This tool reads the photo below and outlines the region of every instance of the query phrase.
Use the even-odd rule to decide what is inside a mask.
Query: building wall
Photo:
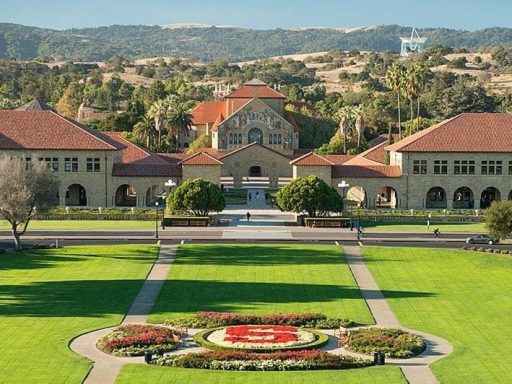
[[[391,187],[396,191],[397,199],[397,209],[406,209],[408,204],[406,195],[405,194],[405,178],[333,178],[331,185],[341,194],[347,195],[349,189],[353,187],[363,187],[365,194],[364,206],[369,209],[376,209],[377,201],[383,187]],[[338,185],[342,180],[349,184],[349,188],[342,192]]]
[[[311,175],[314,175],[320,178],[330,185],[332,184],[331,175],[331,166],[299,166],[293,165],[293,178],[302,177],[307,177]]]
[[[182,168],[183,180],[186,181],[186,180],[199,178],[213,182],[215,184],[220,185],[221,169],[221,164],[217,165],[183,165]]]
[[[233,176],[235,187],[241,187],[242,182],[242,178],[249,176],[250,171],[250,167],[255,166],[261,167],[261,177],[269,177],[271,187],[277,187],[278,177],[293,177],[292,167],[289,164],[290,159],[284,156],[258,145],[254,145],[221,159],[224,164],[222,167],[222,176],[226,177]]]

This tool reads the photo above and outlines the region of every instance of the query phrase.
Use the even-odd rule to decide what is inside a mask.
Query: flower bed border
[[[227,328],[225,327],[219,327],[215,328],[210,328],[202,331],[194,335],[193,339],[195,343],[205,348],[212,350],[221,350],[238,351],[262,353],[268,353],[280,351],[305,350],[316,349],[321,347],[328,343],[329,339],[328,335],[322,332],[316,330],[306,329],[305,330],[315,335],[316,340],[308,344],[298,345],[279,348],[246,348],[226,347],[211,342],[207,340],[208,336],[215,331]]]

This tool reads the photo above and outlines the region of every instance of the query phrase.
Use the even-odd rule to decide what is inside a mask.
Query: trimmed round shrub
[[[147,325],[123,325],[115,329],[107,335],[99,339],[97,343],[97,348],[106,353],[116,356],[143,356],[145,351],[154,353],[163,352],[167,352],[175,350],[180,340],[180,334],[171,329],[163,327]]]
[[[196,334],[193,338],[195,343],[205,348],[213,350],[245,351],[246,352],[258,352],[260,353],[282,351],[301,350],[315,349],[327,344],[329,339],[328,335],[319,331],[307,329],[307,332],[314,334],[315,340],[309,343],[285,346],[276,346],[272,347],[270,343],[268,348],[266,348],[261,346],[252,348],[248,347],[239,348],[220,345],[208,340],[208,338],[213,332],[224,329],[226,327],[218,327],[220,328],[207,329]]]
[[[346,349],[356,352],[367,354],[371,354],[376,351],[383,351],[388,357],[399,358],[409,358],[420,354],[425,350],[426,346],[425,342],[420,336],[409,333],[399,329],[394,329],[371,327],[373,328],[363,328],[356,330],[349,331],[343,342]]]
[[[370,360],[346,356],[336,355],[321,351],[307,350],[300,350],[298,351],[290,351],[267,353],[255,353],[236,351],[211,351],[200,353],[192,353],[181,355],[170,355],[152,360],[151,364],[173,367],[221,370],[250,371],[275,371],[320,370],[345,369],[366,367],[373,364]]]

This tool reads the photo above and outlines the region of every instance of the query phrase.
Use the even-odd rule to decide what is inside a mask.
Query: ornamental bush
[[[153,360],[152,363],[163,366],[186,368],[208,369],[219,370],[274,371],[307,370],[348,369],[366,367],[372,365],[371,361],[364,359],[347,356],[336,355],[321,351],[303,350],[297,351],[290,351],[267,353],[254,353],[235,351],[212,351],[200,353],[192,353],[184,355],[174,355],[166,356]]]
[[[353,321],[341,318],[328,318],[322,314],[316,313],[282,314],[258,315],[252,315],[223,312],[199,312],[193,317],[188,317],[166,320],[165,324],[182,327],[193,328],[211,328],[234,325],[287,325],[308,328],[333,329],[341,327],[352,327],[358,325]]]
[[[388,357],[403,358],[409,358],[418,355],[424,351],[426,347],[424,340],[419,336],[409,333],[399,329],[392,329],[371,327],[373,328],[364,328],[350,331],[343,341],[346,349],[366,354],[370,354],[378,350],[384,352]]]
[[[117,356],[142,356],[147,351],[154,353],[161,351],[168,352],[176,349],[181,335],[176,331],[168,328],[148,325],[123,325],[115,329],[107,335],[99,339],[97,343],[97,347],[104,352]]]

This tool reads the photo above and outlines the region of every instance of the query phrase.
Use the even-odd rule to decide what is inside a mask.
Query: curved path
[[[363,260],[358,246],[344,246],[347,263],[375,320],[377,326],[403,329],[416,334],[423,336],[427,344],[427,350],[419,356],[407,360],[393,359],[386,359],[387,363],[399,366],[410,384],[434,384],[438,382],[428,366],[432,362],[446,356],[452,351],[452,346],[445,340],[429,334],[401,327]],[[97,340],[116,327],[109,327],[80,335],[71,341],[70,348],[75,352],[92,360],[94,364],[83,382],[87,384],[114,384],[123,364],[144,363],[144,357],[115,357],[100,351],[95,347]],[[174,259],[177,245],[161,245],[160,253],[137,296],[121,324],[145,324],[150,313],[169,272]],[[367,358],[368,356],[351,352],[337,346],[337,340],[334,336],[334,331],[330,331],[330,341],[323,349],[332,353],[350,355]],[[195,345],[192,340],[192,335],[200,330],[189,330],[187,337],[177,351],[172,353],[180,354],[205,350]]]
[[[392,311],[385,298],[366,265],[360,252],[360,247],[356,246],[344,246],[344,251],[347,263],[373,316],[377,326],[388,328],[400,328],[404,330],[421,336],[425,339],[427,346],[425,352],[416,357],[404,360],[402,359],[386,359],[387,363],[394,364],[400,367],[404,375],[410,384],[434,384],[439,383],[437,379],[429,368],[429,364],[444,357],[452,352],[453,348],[449,342],[439,337],[412,329],[401,327],[398,320]]]

